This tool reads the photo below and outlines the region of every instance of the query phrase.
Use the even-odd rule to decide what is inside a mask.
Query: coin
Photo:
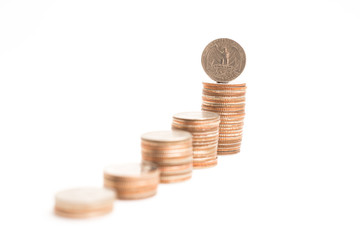
[[[215,113],[211,112],[206,112],[202,111],[200,112],[184,112],[178,113],[174,115],[173,116],[174,119],[187,120],[192,121],[196,121],[215,120],[219,120],[219,115]]]
[[[192,177],[192,173],[190,173],[188,174],[173,175],[169,176],[163,176],[161,180],[161,183],[175,183],[184,181],[188,180]]]
[[[232,84],[230,85],[226,84],[218,85],[215,83],[210,83],[204,82],[203,84],[205,89],[222,90],[227,90],[225,89],[234,90],[241,90],[247,87],[245,83],[239,84]]]
[[[203,93],[205,96],[209,96],[224,97],[232,97],[236,96],[238,97],[245,96],[245,94],[246,92],[242,90],[243,91],[236,91],[238,92],[230,91],[216,91],[205,89],[203,89]]]
[[[241,74],[245,66],[246,62],[246,57],[245,53],[243,49],[238,43],[233,40],[226,38],[221,38],[213,41],[208,44],[205,48],[202,54],[201,60],[204,71],[208,74],[209,77],[219,83],[227,83],[232,80],[233,80]]]
[[[178,113],[173,116],[172,128],[176,129],[189,131],[193,137],[193,165],[196,169],[198,161],[200,161],[205,164],[204,161],[212,163],[212,166],[215,166],[214,161],[217,161],[217,151],[219,131],[220,117],[217,113],[203,111],[201,112],[188,112]]]
[[[151,132],[143,134],[141,138],[146,141],[147,140],[153,142],[174,142],[185,141],[192,138],[191,134],[185,131],[178,131],[174,130],[176,131],[159,131]]]
[[[246,84],[230,84],[208,83],[203,82],[202,110],[214,112],[220,115],[220,119],[221,121],[219,127],[217,154],[231,154],[239,152],[241,145],[243,130],[245,111],[245,102]]]
[[[114,178],[125,180],[139,180],[139,178],[152,178],[157,176],[158,175],[156,166],[152,164],[142,164],[132,163],[128,163],[126,164],[120,164],[112,165],[105,167],[104,171],[104,175],[106,176],[110,176]]]
[[[195,166],[194,164],[194,169],[202,169],[212,167],[217,165],[217,157],[216,159],[208,161],[201,162],[197,162]]]
[[[152,196],[156,194],[157,187],[159,182],[159,171],[156,165],[151,163],[130,163],[126,164],[118,164],[112,165],[105,167],[104,172],[104,186],[108,188],[113,189],[116,193],[118,199],[140,199]]]
[[[238,150],[224,151],[220,151],[219,150],[218,155],[229,155],[236,154],[240,152],[240,149],[236,149]]]
[[[173,130],[171,131],[163,131],[151,132],[143,134],[141,138],[142,156],[142,161],[145,163],[150,162],[155,164],[159,167],[160,173],[160,183],[166,183],[182,181],[191,178],[192,170],[193,153],[192,146],[192,136],[189,132],[180,130]]]
[[[86,187],[81,188],[77,188],[66,190],[59,192],[55,196],[55,201],[54,212],[59,216],[74,218],[86,218],[90,217],[103,215],[108,213],[112,211],[113,207],[113,203],[115,198],[115,193],[108,189],[102,188]]]
[[[167,174],[180,174],[185,172],[189,172],[189,169],[192,169],[192,161],[191,163],[183,164],[184,165],[167,166],[159,166],[159,169]]]

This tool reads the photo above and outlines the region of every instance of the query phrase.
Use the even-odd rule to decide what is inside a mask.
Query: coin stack
[[[240,148],[242,139],[243,124],[245,113],[245,102],[246,84],[231,84],[209,83],[203,82],[202,110],[218,113],[221,119],[219,131],[218,151],[218,155],[234,154],[240,152]]]
[[[111,190],[106,189],[102,188],[93,188],[88,187],[84,188],[78,188],[66,190],[60,192],[55,195],[55,205],[54,210],[55,214],[63,217],[76,218],[85,218],[103,215],[108,213],[112,211],[113,207],[113,203],[115,198],[115,193]]]
[[[216,113],[203,111],[204,112],[186,112],[175,114],[173,117],[172,128],[176,130],[183,130],[187,131],[191,133],[193,137],[192,141],[193,147],[193,168],[196,169],[212,167],[217,165],[217,151],[219,131],[220,116]]]
[[[243,48],[236,41],[226,38],[220,38],[209,43],[205,48],[202,54],[201,62],[204,70],[210,78],[217,82],[216,84],[204,83],[202,110],[207,111],[215,112],[219,114],[221,119],[219,134],[218,155],[234,154],[239,152],[242,138],[242,132],[244,116],[246,84],[226,84],[239,76],[244,69],[246,62],[246,55]]]
[[[141,199],[145,198],[150,197],[156,194],[159,181],[159,170],[155,164],[147,163],[131,163],[127,164],[111,165],[104,169],[104,187],[112,189],[116,192],[118,199]]]
[[[192,175],[192,163],[193,159],[192,142],[192,136],[189,132],[177,130],[171,131],[163,131],[151,132],[143,134],[141,138],[142,154],[142,159],[144,163],[152,162],[158,165],[160,172],[160,183],[170,183],[184,181],[190,179]]]

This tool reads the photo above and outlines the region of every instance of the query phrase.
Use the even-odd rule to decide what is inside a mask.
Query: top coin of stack
[[[191,178],[192,174],[192,163],[193,159],[192,142],[192,136],[189,132],[177,130],[165,131],[151,132],[143,134],[141,138],[142,150],[142,158],[143,162],[150,162],[155,163],[158,165],[160,172],[160,182],[165,183],[180,182]]]
[[[84,188],[79,188],[61,191],[55,195],[55,205],[54,210],[55,214],[63,217],[76,218],[85,218],[103,215],[108,213],[112,211],[113,207],[113,203],[115,198],[115,193],[111,190],[106,189],[102,188],[96,188],[86,187]]]
[[[104,187],[114,189],[117,194],[118,199],[141,199],[145,198],[150,197],[156,194],[159,181],[159,170],[155,164],[147,163],[130,163],[126,164],[110,165],[104,169]]]
[[[201,60],[203,68],[210,78],[219,83],[227,83],[233,80],[241,74],[245,66],[246,62],[246,56],[244,51],[242,47],[236,42],[230,39],[226,38],[221,38],[213,41],[209,43],[203,51]]]
[[[215,112],[219,114],[221,119],[219,131],[218,152],[219,155],[239,153],[242,137],[243,124],[245,113],[245,102],[246,84],[227,84],[207,83],[203,82],[203,95],[202,110],[207,111]]]
[[[175,114],[173,117],[172,128],[174,129],[187,131],[191,133],[193,137],[193,166],[195,169],[199,168],[203,168],[215,166],[217,163],[217,150],[219,130],[220,117],[217,113],[209,112],[187,112]]]

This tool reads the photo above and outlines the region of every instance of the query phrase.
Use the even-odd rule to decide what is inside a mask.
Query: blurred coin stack
[[[242,141],[243,124],[245,113],[245,102],[246,84],[232,84],[210,83],[205,83],[204,81],[203,85],[202,106],[202,110],[218,113],[221,119],[219,131],[218,150],[218,155],[234,154],[240,152],[241,141]]]
[[[54,212],[59,216],[73,218],[85,218],[103,215],[108,213],[112,211],[113,207],[113,203],[115,199],[115,193],[111,190],[100,188],[86,187],[84,188],[78,188],[66,190],[59,192],[55,195],[55,201]]]
[[[189,132],[177,130],[165,131],[151,132],[143,134],[141,138],[142,154],[142,159],[144,163],[155,163],[159,167],[160,173],[160,183],[170,183],[184,181],[190,179],[192,175],[192,164],[193,160],[192,141],[192,136]]]
[[[173,117],[172,128],[176,130],[182,130],[187,131],[191,133],[193,137],[192,141],[193,147],[193,166],[195,169],[211,167],[217,165],[217,151],[219,131],[220,116],[216,113],[203,111],[205,112],[186,112],[175,114]]]
[[[141,199],[145,198],[150,197],[156,194],[159,181],[159,170],[155,164],[147,163],[130,163],[128,164],[110,165],[104,169],[104,187],[112,189],[116,192],[118,199]]]

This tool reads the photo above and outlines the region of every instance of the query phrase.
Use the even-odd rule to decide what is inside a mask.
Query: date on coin
[[[203,51],[201,60],[203,68],[210,78],[219,83],[227,83],[239,76],[242,72],[245,66],[246,62],[246,56],[244,51],[242,47],[236,42],[230,39],[225,38],[221,38],[213,41],[209,43]]]

